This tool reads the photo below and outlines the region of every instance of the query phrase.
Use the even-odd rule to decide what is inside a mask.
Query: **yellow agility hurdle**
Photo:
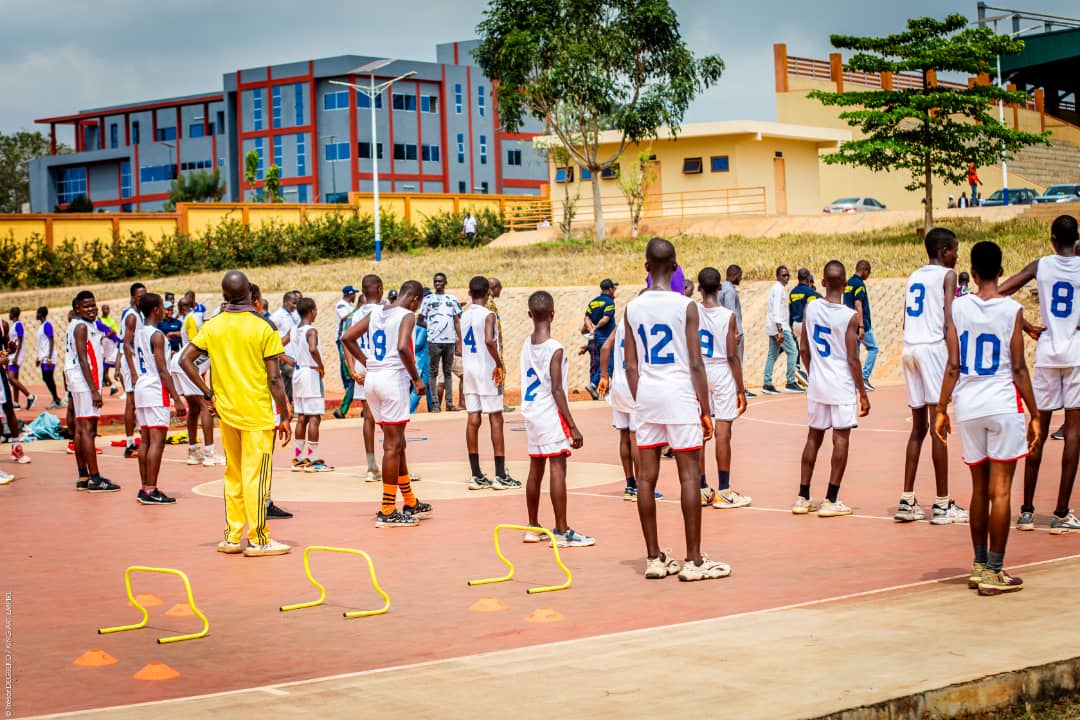
[[[308,546],[304,552],[304,567],[308,581],[320,591],[320,598],[314,601],[280,606],[282,612],[313,607],[323,604],[326,599],[326,589],[312,575],[310,567],[310,554],[315,551],[359,555],[366,561],[373,587],[382,597],[385,601],[385,605],[381,609],[358,611],[347,611],[342,614],[346,618],[366,617],[386,613],[390,607],[390,599],[386,592],[382,589],[377,580],[373,563],[369,555],[365,551],[354,549],[323,546]]]
[[[194,600],[190,581],[184,572],[175,569],[140,566],[129,566],[125,572],[125,585],[128,598],[132,605],[143,613],[142,621],[136,624],[98,629],[98,634],[105,634],[140,629],[146,626],[148,622],[148,610],[138,602],[132,591],[131,576],[133,572],[143,572],[176,575],[183,581],[189,605],[192,611],[203,623],[203,628],[200,632],[160,638],[156,639],[158,644],[163,644],[201,638],[208,634],[210,625],[208,619],[197,606]]]
[[[510,580],[515,576],[515,566],[506,558],[501,549],[499,538],[500,530],[532,531],[544,535],[550,540],[556,563],[566,576],[566,581],[559,585],[529,588],[526,590],[527,594],[532,594],[562,590],[569,588],[572,581],[572,575],[561,559],[553,533],[545,528],[505,524],[496,525],[493,533],[495,550],[498,557],[508,569],[508,573],[501,577],[473,580],[467,581],[469,586],[498,583]]]

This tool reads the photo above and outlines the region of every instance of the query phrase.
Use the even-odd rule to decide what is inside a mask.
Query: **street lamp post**
[[[332,178],[332,190],[336,200],[337,200],[336,177],[336,160],[331,162]],[[321,140],[329,139],[332,145],[336,139],[336,135],[332,134],[320,136]]]
[[[347,87],[363,93],[367,96],[369,100],[371,127],[371,151],[373,171],[374,240],[375,244],[375,262],[381,262],[381,242],[379,196],[378,161],[378,150],[375,106],[376,98],[394,83],[409,78],[417,73],[410,71],[387,81],[376,84],[375,79],[375,72],[394,61],[390,59],[382,59],[373,61],[351,71],[350,75],[370,74],[370,81],[368,87],[344,81],[331,80],[330,83]],[[387,112],[392,112],[392,105]]]

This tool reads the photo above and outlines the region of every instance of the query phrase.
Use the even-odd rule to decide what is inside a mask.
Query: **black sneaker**
[[[863,383],[866,391],[871,392],[875,391],[876,389],[869,381],[868,379],[864,379]]]
[[[1065,424],[1058,428],[1055,432],[1050,435],[1051,439],[1062,441],[1064,440],[1065,430]]]
[[[118,394],[119,390],[115,385],[111,385],[113,386],[110,386],[110,396],[114,396]]]
[[[785,386],[784,392],[789,393],[803,393],[806,391],[796,383],[790,383]]]
[[[77,482],[75,488],[78,491],[84,491],[88,490],[89,479],[85,477],[81,477]]]
[[[123,456],[126,459],[136,458],[138,455],[138,449],[136,445],[132,444],[126,446],[124,451]]]
[[[381,511],[376,513],[375,528],[400,528],[415,527],[419,526],[420,522],[418,518],[406,515],[396,509],[391,513],[385,516]]]
[[[334,410],[332,414],[334,418],[339,419],[344,419],[345,415],[338,409],[336,410]]]
[[[748,390],[744,390],[744,396],[748,399],[754,398],[758,395]]]
[[[418,519],[430,517],[433,509],[430,504],[421,502],[417,500],[416,504],[411,507],[407,505],[403,507],[402,514],[407,518],[416,518]]]
[[[593,400],[598,400],[599,396],[597,387],[591,383],[586,386],[586,390]]]
[[[293,514],[279,507],[271,501],[267,507],[266,512],[266,516],[269,518],[288,519],[293,517]]]
[[[31,409],[36,400],[36,396],[32,394],[27,396],[26,401],[26,409],[29,410]]]
[[[675,453],[673,449],[668,445],[664,451],[663,450],[662,456],[667,459],[672,459],[675,457]]]
[[[762,393],[768,395],[778,395],[781,393],[772,385],[764,385],[762,388]]]
[[[105,478],[101,478],[98,483],[88,482],[87,491],[91,493],[106,492],[114,492],[118,491],[122,488],[118,485]]]
[[[169,497],[156,488],[152,492],[148,493],[141,488],[137,496],[137,502],[144,505],[159,505],[172,504],[176,502],[175,498]]]

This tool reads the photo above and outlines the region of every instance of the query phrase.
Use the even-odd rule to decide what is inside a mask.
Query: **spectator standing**
[[[179,352],[182,342],[181,334],[182,322],[176,317],[175,312],[174,303],[168,300],[164,302],[164,317],[157,327],[165,336],[167,342],[170,355]]]
[[[414,353],[417,370],[426,387],[430,384],[430,360],[428,350],[428,329],[417,322],[413,330]],[[414,388],[410,388],[410,414],[415,413],[420,401],[421,394],[417,392]],[[427,298],[433,291],[425,286],[422,291],[422,298]],[[427,409],[430,413],[433,407],[428,399]],[[426,391],[422,394],[426,399],[430,397]]]
[[[339,358],[339,372],[345,393],[339,408],[332,413],[334,417],[340,419],[347,415],[353,399],[355,385],[348,367],[350,362],[346,357],[341,339],[344,327],[349,317],[355,309],[358,290],[350,284],[342,287],[342,298],[335,304],[335,313],[337,320],[336,345]]]
[[[976,166],[974,161],[969,161],[967,168],[967,179],[971,192],[971,205],[978,205],[978,186],[983,184],[978,175]]]
[[[738,294],[737,287],[741,282],[743,272],[740,266],[733,264],[726,269],[726,280],[722,283],[718,298],[719,304],[733,312],[736,318],[738,338],[738,353],[740,364],[744,360],[744,335],[742,319],[741,301]],[[747,398],[756,397],[756,394],[744,389],[744,393]]]
[[[601,292],[587,305],[582,331],[589,340],[587,346],[590,356],[590,379],[587,389],[593,400],[598,399],[597,387],[601,374],[599,355],[601,348],[615,328],[615,295],[618,284],[608,278],[601,281],[600,286]],[[608,375],[612,372],[613,355],[609,360]]]
[[[298,290],[284,293],[281,306],[271,314],[269,319],[277,330],[285,351],[280,357],[280,372],[288,401],[292,403],[292,381],[293,373],[296,363],[289,349],[292,330],[298,326],[298,321],[294,317],[296,305],[302,295]]]
[[[868,379],[872,373],[879,349],[872,331],[870,306],[867,287],[865,281],[871,275],[871,267],[869,262],[865,259],[857,261],[855,273],[848,281],[844,289],[844,303],[849,307],[856,310],[861,321],[858,329],[858,341],[860,345],[866,348],[866,358],[864,362],[862,372],[864,385],[869,392],[875,390]]]
[[[477,221],[470,211],[466,211],[465,217],[463,223],[463,233],[466,239],[468,245],[473,245],[477,232]]]
[[[434,292],[423,299],[419,312],[419,321],[427,329],[428,335],[429,372],[432,382],[427,387],[428,404],[432,412],[440,412],[440,404],[435,386],[441,369],[445,394],[445,410],[450,411],[456,410],[453,401],[453,366],[455,356],[460,356],[461,350],[460,340],[461,336],[460,322],[461,306],[458,300],[445,292],[447,281],[446,273],[438,272],[433,277]]]
[[[969,203],[966,192],[962,192],[960,197],[957,203],[957,208],[965,208],[969,206]]]
[[[797,356],[796,346],[790,325],[789,304],[786,286],[790,279],[790,272],[784,265],[776,269],[776,281],[770,289],[768,299],[765,329],[769,340],[769,347],[764,370],[763,393],[775,395],[781,393],[773,384],[773,370],[779,352],[785,352],[787,361],[785,393],[803,393],[803,389],[797,384],[795,371]]]
[[[670,290],[685,295],[686,283],[685,274],[683,269],[677,265],[674,274],[671,279],[671,285]],[[646,278],[646,286],[651,289],[652,286],[652,279],[650,273]]]
[[[798,283],[789,294],[789,306],[790,320],[794,338],[797,348],[802,334],[802,328],[805,310],[808,303],[820,297],[814,288],[812,276],[809,270],[801,267],[797,272]],[[801,361],[797,368],[797,373],[804,382],[807,380],[805,369],[801,367]]]

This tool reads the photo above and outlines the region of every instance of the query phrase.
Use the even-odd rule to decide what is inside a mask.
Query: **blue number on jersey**
[[[831,356],[831,347],[826,336],[831,334],[831,328],[820,325],[815,325],[813,331],[813,340],[817,347],[820,356],[824,358]]]
[[[466,332],[463,339],[463,343],[470,348],[470,352],[474,354],[477,353],[477,345],[474,333],[471,325]]]
[[[385,331],[378,329],[372,335],[372,341],[374,349],[374,356],[377,361],[381,361],[385,358],[387,351],[387,340]]]
[[[523,398],[524,401],[532,402],[536,399],[536,395],[542,383],[536,372],[533,368],[529,368],[526,373],[526,378],[532,378],[533,380],[526,388]]]
[[[974,355],[974,369],[977,375],[986,376],[995,374],[1000,367],[1001,341],[996,335],[988,333],[982,333],[975,338]],[[970,374],[970,366],[968,362],[968,352],[970,345],[970,331],[964,331],[959,338],[960,350],[960,374]],[[986,351],[988,345],[990,352],[990,363],[986,364]]]
[[[645,351],[643,359],[645,363],[657,365],[674,364],[675,360],[674,352],[660,353],[673,339],[673,331],[669,325],[662,323],[657,323],[650,328],[647,335],[644,326],[638,326],[637,330]],[[657,344],[650,349],[647,336],[661,336]]]
[[[699,330],[699,334],[702,357],[712,358],[714,355],[714,351],[715,339],[713,334],[707,330]]]
[[[140,346],[136,348],[137,354],[139,374],[146,374],[147,372],[145,365],[144,355]]]
[[[620,349],[622,352],[622,369],[624,370],[626,369],[625,354],[625,340],[624,338],[620,340]]]
[[[1070,282],[1063,281],[1059,281],[1052,286],[1051,293],[1050,312],[1054,317],[1063,318],[1067,318],[1072,314],[1075,288]]]
[[[913,283],[909,289],[909,295],[913,295],[914,308],[910,305],[906,305],[906,316],[915,317],[921,316],[924,310],[924,306],[926,293],[926,287],[921,283]]]

